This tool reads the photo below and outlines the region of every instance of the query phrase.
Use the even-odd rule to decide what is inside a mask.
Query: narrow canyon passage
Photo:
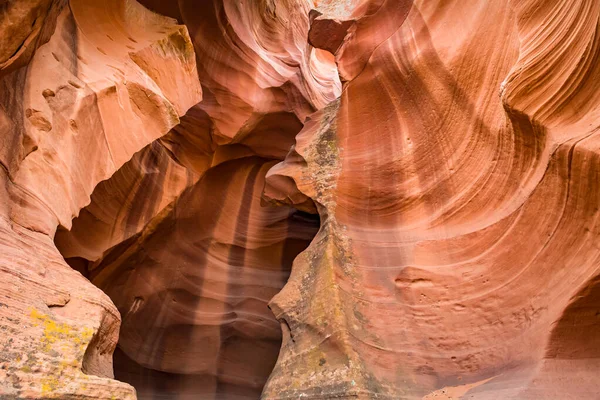
[[[68,263],[109,296],[118,309],[122,319],[114,363],[115,379],[134,385],[139,399],[258,399],[278,357],[283,331],[267,304],[286,284],[294,258],[307,247],[319,228],[319,218],[314,204],[304,211],[263,196],[267,171],[285,158],[302,126],[304,117],[335,97],[340,85],[331,55],[306,46],[308,5],[292,1],[278,6],[278,14],[270,15],[266,10],[276,6],[265,1],[247,5],[216,1],[197,4],[183,2],[164,12],[186,23],[195,47],[203,100],[188,111],[168,134],[148,145],[94,190],[90,205],[82,209],[69,230],[59,228],[54,241]],[[238,25],[255,13],[260,16],[258,36],[248,36],[248,25]],[[293,20],[299,24],[296,31],[281,32],[281,23]],[[282,37],[269,37],[272,29]],[[226,27],[235,31],[216,34]]]
[[[59,250],[78,256],[66,259],[107,294],[118,308],[122,319],[119,341],[114,358],[115,379],[132,384],[136,388],[138,399],[258,399],[276,361],[281,344],[281,328],[266,304],[287,282],[293,259],[308,246],[319,227],[318,217],[283,206],[272,206],[261,201],[265,174],[276,162],[253,156],[226,161],[210,169],[162,212],[147,223],[146,227],[125,241],[105,251],[101,258],[93,261],[84,259],[85,249],[78,249],[74,243],[85,243],[87,238],[97,238],[91,218],[75,219],[72,232],[87,233],[87,237],[77,237],[65,230],[56,235]],[[162,178],[159,168],[139,180],[135,198],[144,199],[118,211],[131,214],[152,200],[151,184],[144,185],[141,181]],[[147,163],[156,162],[156,158],[147,158]],[[99,187],[115,185],[109,181]]]
[[[262,196],[268,170],[287,156],[306,116],[337,96],[340,84],[332,56],[306,45],[309,3],[291,1],[276,5],[269,2],[241,3],[213,1],[200,4],[192,2],[162,3],[161,12],[176,18],[188,28],[194,45],[203,97],[168,134],[146,146],[107,180],[100,183],[91,195],[91,203],[80,211],[69,230],[59,227],[54,241],[68,263],[108,295],[118,309],[122,320],[114,362],[115,379],[134,385],[139,399],[258,399],[279,355],[282,329],[267,305],[286,283],[295,257],[308,246],[320,226],[314,203],[308,213]],[[255,18],[257,32],[250,32],[246,18]],[[280,27],[291,22],[297,25],[284,32]]]

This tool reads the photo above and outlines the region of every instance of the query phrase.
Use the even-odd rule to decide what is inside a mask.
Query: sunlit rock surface
[[[209,0],[205,1],[111,0],[0,0],[0,331],[0,398],[151,399],[598,399],[600,391],[599,187],[600,3],[589,0],[484,0]]]

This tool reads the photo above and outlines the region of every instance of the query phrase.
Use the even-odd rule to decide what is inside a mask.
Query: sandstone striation
[[[484,399],[596,398],[599,388],[594,375],[597,370],[598,303],[594,303],[598,272],[597,185],[597,45],[598,10],[593,2],[553,5],[538,1],[512,2],[431,2],[373,1],[345,16],[320,8],[316,36],[326,22],[337,28],[351,24],[335,56],[344,84],[342,98],[310,117],[286,161],[269,171],[270,192],[281,193],[282,177],[292,178],[300,192],[317,202],[322,228],[308,249],[296,259],[290,281],[271,303],[277,318],[286,320],[291,330],[284,342],[278,363],[264,392],[266,398],[328,398],[352,396],[395,399],[445,396],[450,387],[467,385],[456,397]],[[311,43],[332,49],[329,38],[316,38]]]
[[[261,207],[261,195],[266,171],[274,164],[254,156],[226,162],[209,170],[199,182],[181,195],[169,210],[157,216],[135,239],[120,245],[108,254],[101,263],[90,266],[91,281],[106,292],[115,303],[123,318],[119,346],[123,353],[115,362],[115,372],[118,379],[133,383],[141,397],[166,396],[170,398],[236,398],[258,398],[276,360],[282,331],[266,304],[286,283],[294,256],[306,248],[318,228],[318,219],[306,217],[289,208]]]
[[[600,256],[599,237],[600,111],[600,3],[590,0],[487,0],[208,0],[204,1],[110,0],[0,0],[0,332],[0,399],[352,399],[598,399],[600,389]]]

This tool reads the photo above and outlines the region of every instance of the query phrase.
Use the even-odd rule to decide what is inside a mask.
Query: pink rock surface
[[[0,1],[0,331],[0,398],[281,399],[597,399],[600,392],[600,253],[598,245],[600,78],[598,35],[600,4],[594,1],[336,0],[179,1],[87,0]]]

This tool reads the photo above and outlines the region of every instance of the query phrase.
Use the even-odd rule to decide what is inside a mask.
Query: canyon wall
[[[0,398],[15,399],[346,399],[596,399],[600,393],[600,255],[598,218],[600,199],[600,40],[600,4],[593,0],[472,0],[209,0],[205,1],[111,0],[0,1],[0,338]]]
[[[296,259],[288,285],[272,300],[272,310],[291,327],[275,369],[264,391],[265,398],[281,398],[354,396],[369,398],[468,398],[485,399],[596,398],[600,392],[595,375],[598,370],[599,307],[595,295],[598,278],[598,109],[598,5],[595,1],[559,2],[371,1],[347,11],[330,2],[317,10],[309,38],[314,45],[333,50],[344,86],[340,99],[310,117],[286,161],[270,170],[267,178],[273,198],[281,198],[286,189],[279,183],[292,178],[300,192],[317,202],[322,228],[307,250]]]

